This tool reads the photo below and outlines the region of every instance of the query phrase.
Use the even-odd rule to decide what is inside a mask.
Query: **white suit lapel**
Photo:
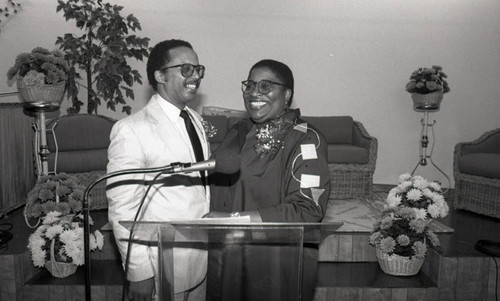
[[[172,145],[172,135],[177,135],[178,137],[177,141],[183,141],[183,147],[178,147],[178,149],[189,149],[189,152],[181,152],[180,154],[179,160],[174,160],[170,162],[181,162],[186,163],[191,162],[195,162],[195,156],[188,136],[181,133],[186,130],[179,127],[184,127],[183,121],[178,123],[168,118],[159,103],[161,101],[165,101],[157,95],[154,95],[146,107],[147,113],[148,113],[146,118],[150,119],[151,123],[155,124],[156,131],[161,134],[157,135],[163,140],[164,145]],[[208,159],[208,147],[206,142],[206,138],[203,126],[199,118],[194,117],[193,120],[201,142],[205,159]],[[208,189],[205,189],[201,186],[196,185],[202,194],[208,193]],[[197,116],[191,109],[187,109],[192,116]]]

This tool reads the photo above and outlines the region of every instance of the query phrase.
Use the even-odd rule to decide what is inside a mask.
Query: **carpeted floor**
[[[336,231],[343,232],[371,232],[374,223],[381,215],[387,193],[382,191],[375,191],[370,199],[366,198],[346,199],[330,199],[328,205],[326,214],[323,222],[336,221],[342,221],[344,224]],[[436,220],[432,221],[431,229],[439,233],[448,233],[453,232],[453,229]]]
[[[350,232],[350,231],[359,232],[369,232],[372,230],[374,222],[380,217],[383,206],[383,192],[373,193],[373,197],[371,200],[366,198],[346,199],[330,199],[328,205],[325,217],[324,222],[335,221],[342,221],[344,224],[337,231]]]

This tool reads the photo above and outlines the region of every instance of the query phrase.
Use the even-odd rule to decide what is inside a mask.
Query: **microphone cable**
[[[147,196],[154,184],[156,184],[157,179],[164,173],[160,172],[154,177],[152,181],[149,185],[140,202],[139,207],[134,218],[130,231],[128,243],[127,247],[127,251],[125,263],[125,268],[124,273],[125,277],[125,281],[124,285],[122,289],[122,301],[128,300],[128,296],[126,300],[125,297],[127,291],[128,281],[127,279],[130,257],[131,249],[133,234],[136,223]]]

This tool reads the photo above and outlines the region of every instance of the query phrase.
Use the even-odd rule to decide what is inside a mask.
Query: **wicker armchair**
[[[454,208],[462,209],[494,217],[500,218],[500,128],[485,133],[477,139],[471,142],[465,142],[459,143],[455,146],[454,155],[454,165],[453,163],[455,185]]]
[[[331,197],[338,199],[345,198],[352,198],[361,196],[366,197],[371,197],[373,190],[373,176],[376,165],[378,142],[376,138],[369,135],[362,123],[354,120],[353,127],[353,145],[360,146],[368,150],[368,162],[365,164],[349,164],[329,163],[329,167],[331,175],[331,180],[332,184],[331,191]]]
[[[330,170],[331,188],[330,197],[336,199],[344,199],[360,197],[371,197],[373,190],[373,176],[375,169],[377,156],[378,142],[375,137],[370,136],[361,122],[353,120],[351,116],[337,116],[319,117],[305,116],[302,118],[315,126],[324,134],[328,144],[328,165]],[[344,139],[348,136],[347,141]]]
[[[74,176],[79,180],[82,185],[87,186],[106,173],[107,157],[107,149],[110,143],[109,136],[115,120],[101,115],[78,114],[76,115],[66,115],[49,121],[47,125],[47,140],[48,148],[50,152],[48,156],[49,169],[49,173],[65,172]],[[91,209],[100,209],[107,208],[106,187],[105,180],[95,186],[91,193],[89,205]]]

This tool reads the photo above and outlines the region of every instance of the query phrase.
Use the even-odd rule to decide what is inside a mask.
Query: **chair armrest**
[[[353,121],[353,145],[357,146],[362,147],[369,150],[369,160],[368,164],[374,167],[376,163],[378,146],[378,142],[377,138],[373,137],[374,136],[369,135],[362,123],[358,121]]]
[[[456,144],[454,148],[453,166],[453,170],[455,178],[459,177],[460,170],[459,169],[459,161],[461,156],[472,153],[489,153],[496,152],[500,153],[500,128],[483,133],[478,139],[468,142],[461,142]]]
[[[494,152],[496,153],[500,153],[500,128],[486,132],[477,139],[473,141],[469,142],[464,142],[460,143],[460,154],[462,155],[472,153],[490,153]]]

